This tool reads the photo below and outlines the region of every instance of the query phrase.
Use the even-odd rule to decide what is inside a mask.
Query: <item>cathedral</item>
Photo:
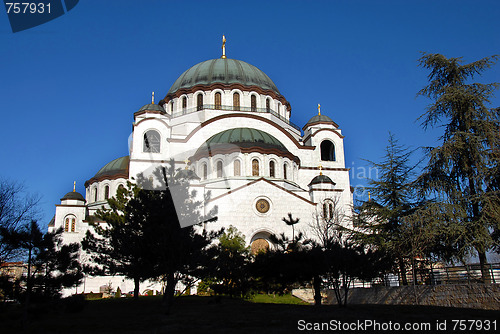
[[[141,176],[154,182],[151,175],[156,167],[169,165],[172,158],[179,170],[187,170],[193,177],[189,186],[200,198],[210,193],[210,199],[202,205],[205,212],[217,207],[217,221],[207,224],[207,228],[216,229],[233,226],[242,233],[253,252],[273,246],[268,236],[283,233],[291,238],[293,229],[281,220],[290,213],[301,221],[293,227],[310,238],[315,237],[311,225],[314,219],[327,219],[340,210],[343,215],[349,215],[353,202],[348,170],[345,166],[343,142],[344,137],[338,125],[319,108],[302,128],[291,122],[291,105],[268,76],[258,68],[243,61],[226,58],[224,42],[222,57],[198,63],[182,73],[159,102],[155,104],[154,93],[151,103],[143,106],[133,114],[133,131],[129,144],[129,155],[117,158],[103,166],[85,182],[85,195],[72,191],[63,196],[49,225],[49,232],[62,227],[64,242],[80,242],[90,227],[88,220],[97,210],[107,204],[107,199],[115,195],[118,188]],[[96,292],[98,286],[112,281],[125,292],[127,282],[121,278],[87,281],[87,286],[79,287],[76,292]],[[185,222],[185,226],[198,222]]]

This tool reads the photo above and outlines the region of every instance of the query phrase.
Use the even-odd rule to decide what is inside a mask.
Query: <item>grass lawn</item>
[[[31,314],[32,321],[26,333],[212,333],[291,333],[298,332],[298,321],[303,320],[309,323],[328,322],[335,319],[344,322],[364,321],[366,319],[387,322],[411,323],[422,322],[430,323],[434,329],[436,321],[447,321],[447,328],[452,329],[452,319],[478,319],[497,320],[497,331],[500,325],[500,311],[491,311],[468,309],[421,306],[365,305],[351,305],[344,309],[333,306],[316,307],[309,305],[297,304],[293,297],[289,296],[278,297],[258,295],[249,301],[236,299],[192,296],[177,298],[170,315],[163,314],[160,297],[143,297],[136,301],[129,298],[86,301],[84,309],[77,312],[68,312],[56,305],[35,308]],[[18,305],[0,308],[0,333],[22,333],[22,311]],[[474,331],[455,331],[455,333],[470,333]],[[359,333],[369,333],[374,331],[364,330]],[[444,333],[432,330],[426,333]],[[343,333],[356,333],[356,331],[342,332]],[[387,333],[387,331],[378,331],[378,333]]]

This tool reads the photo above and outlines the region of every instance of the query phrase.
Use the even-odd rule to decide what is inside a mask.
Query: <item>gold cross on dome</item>
[[[185,169],[188,170],[188,164],[191,162],[187,157],[184,161],[185,165],[186,163]]]
[[[154,104],[154,90],[152,93],[152,100],[151,104]]]
[[[226,57],[225,52],[225,48],[226,40],[225,35],[223,35],[222,42],[222,56],[221,58],[225,59]]]
[[[321,106],[322,105],[318,104],[318,115],[321,115]]]
[[[322,171],[323,167],[321,164],[318,166],[318,168],[320,171],[320,175],[322,175]]]

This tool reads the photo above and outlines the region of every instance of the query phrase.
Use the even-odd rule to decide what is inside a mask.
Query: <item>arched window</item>
[[[76,217],[72,215],[70,215],[66,217],[64,221],[64,231],[67,232],[75,232],[76,228]]]
[[[239,160],[235,160],[234,163],[234,176],[240,176],[241,174],[241,164]]]
[[[187,97],[183,97],[182,100],[182,111],[185,112],[187,107]]]
[[[270,100],[268,97],[266,100],[266,112],[270,112]]]
[[[203,109],[203,94],[198,94],[197,97],[197,110],[199,111]]]
[[[202,179],[205,180],[207,179],[208,169],[207,165],[205,162],[202,166]]]
[[[171,113],[173,113],[174,109],[174,102],[172,101],[170,105]]]
[[[275,177],[275,163],[274,161],[270,161],[269,166],[269,173],[270,177]]]
[[[216,165],[217,177],[219,178],[223,177],[223,165],[222,161],[218,161]]]
[[[104,199],[107,199],[105,200],[109,199],[109,191],[110,189],[108,185],[106,185],[104,189]]]
[[[326,200],[323,204],[323,218],[326,220],[330,220],[334,218],[334,205],[332,201],[328,200]]]
[[[257,159],[253,159],[252,162],[252,176],[259,176],[259,161]]]
[[[255,95],[251,95],[251,111],[255,112],[256,110],[257,112],[257,103],[256,99],[257,100]]]
[[[233,95],[233,109],[236,110],[240,110],[240,94],[236,92]]]
[[[158,153],[160,153],[160,136],[158,132],[154,130],[148,130],[144,135],[143,152]]]
[[[279,114],[281,117],[280,111],[281,113],[281,106],[282,105],[278,104],[277,109],[278,116]]]
[[[285,163],[283,167],[283,178],[286,179],[287,179],[287,173],[288,167],[286,163]]]
[[[321,143],[320,147],[321,153],[321,160],[326,161],[335,161],[335,151],[334,144],[329,140],[325,140]]]
[[[221,94],[222,93],[218,92],[216,93],[215,94],[215,109],[220,110],[221,108]]]
[[[93,191],[94,202],[96,202],[98,198],[97,193],[97,188],[94,188]]]

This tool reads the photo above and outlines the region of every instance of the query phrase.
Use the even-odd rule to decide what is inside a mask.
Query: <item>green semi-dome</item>
[[[97,178],[103,176],[113,176],[119,174],[127,174],[128,176],[129,168],[129,156],[125,156],[116,159],[108,163],[103,167],[95,174],[94,178]]]
[[[264,90],[271,90],[278,94],[280,94],[276,86],[273,82],[266,74],[256,67],[243,61],[225,58],[219,58],[205,61],[197,64],[185,71],[174,83],[167,94],[167,96],[171,95],[181,89],[188,89],[197,85],[209,85],[219,83],[227,85],[234,84],[240,84],[244,86],[257,86]]]
[[[226,154],[231,152],[238,151],[246,153],[251,152],[258,152],[272,154],[276,154],[282,156],[287,156],[291,159],[296,159],[279,140],[266,132],[252,128],[233,128],[221,132],[211,137],[202,145],[200,147],[192,158],[196,160],[197,159],[207,155],[211,156],[220,153]]]

